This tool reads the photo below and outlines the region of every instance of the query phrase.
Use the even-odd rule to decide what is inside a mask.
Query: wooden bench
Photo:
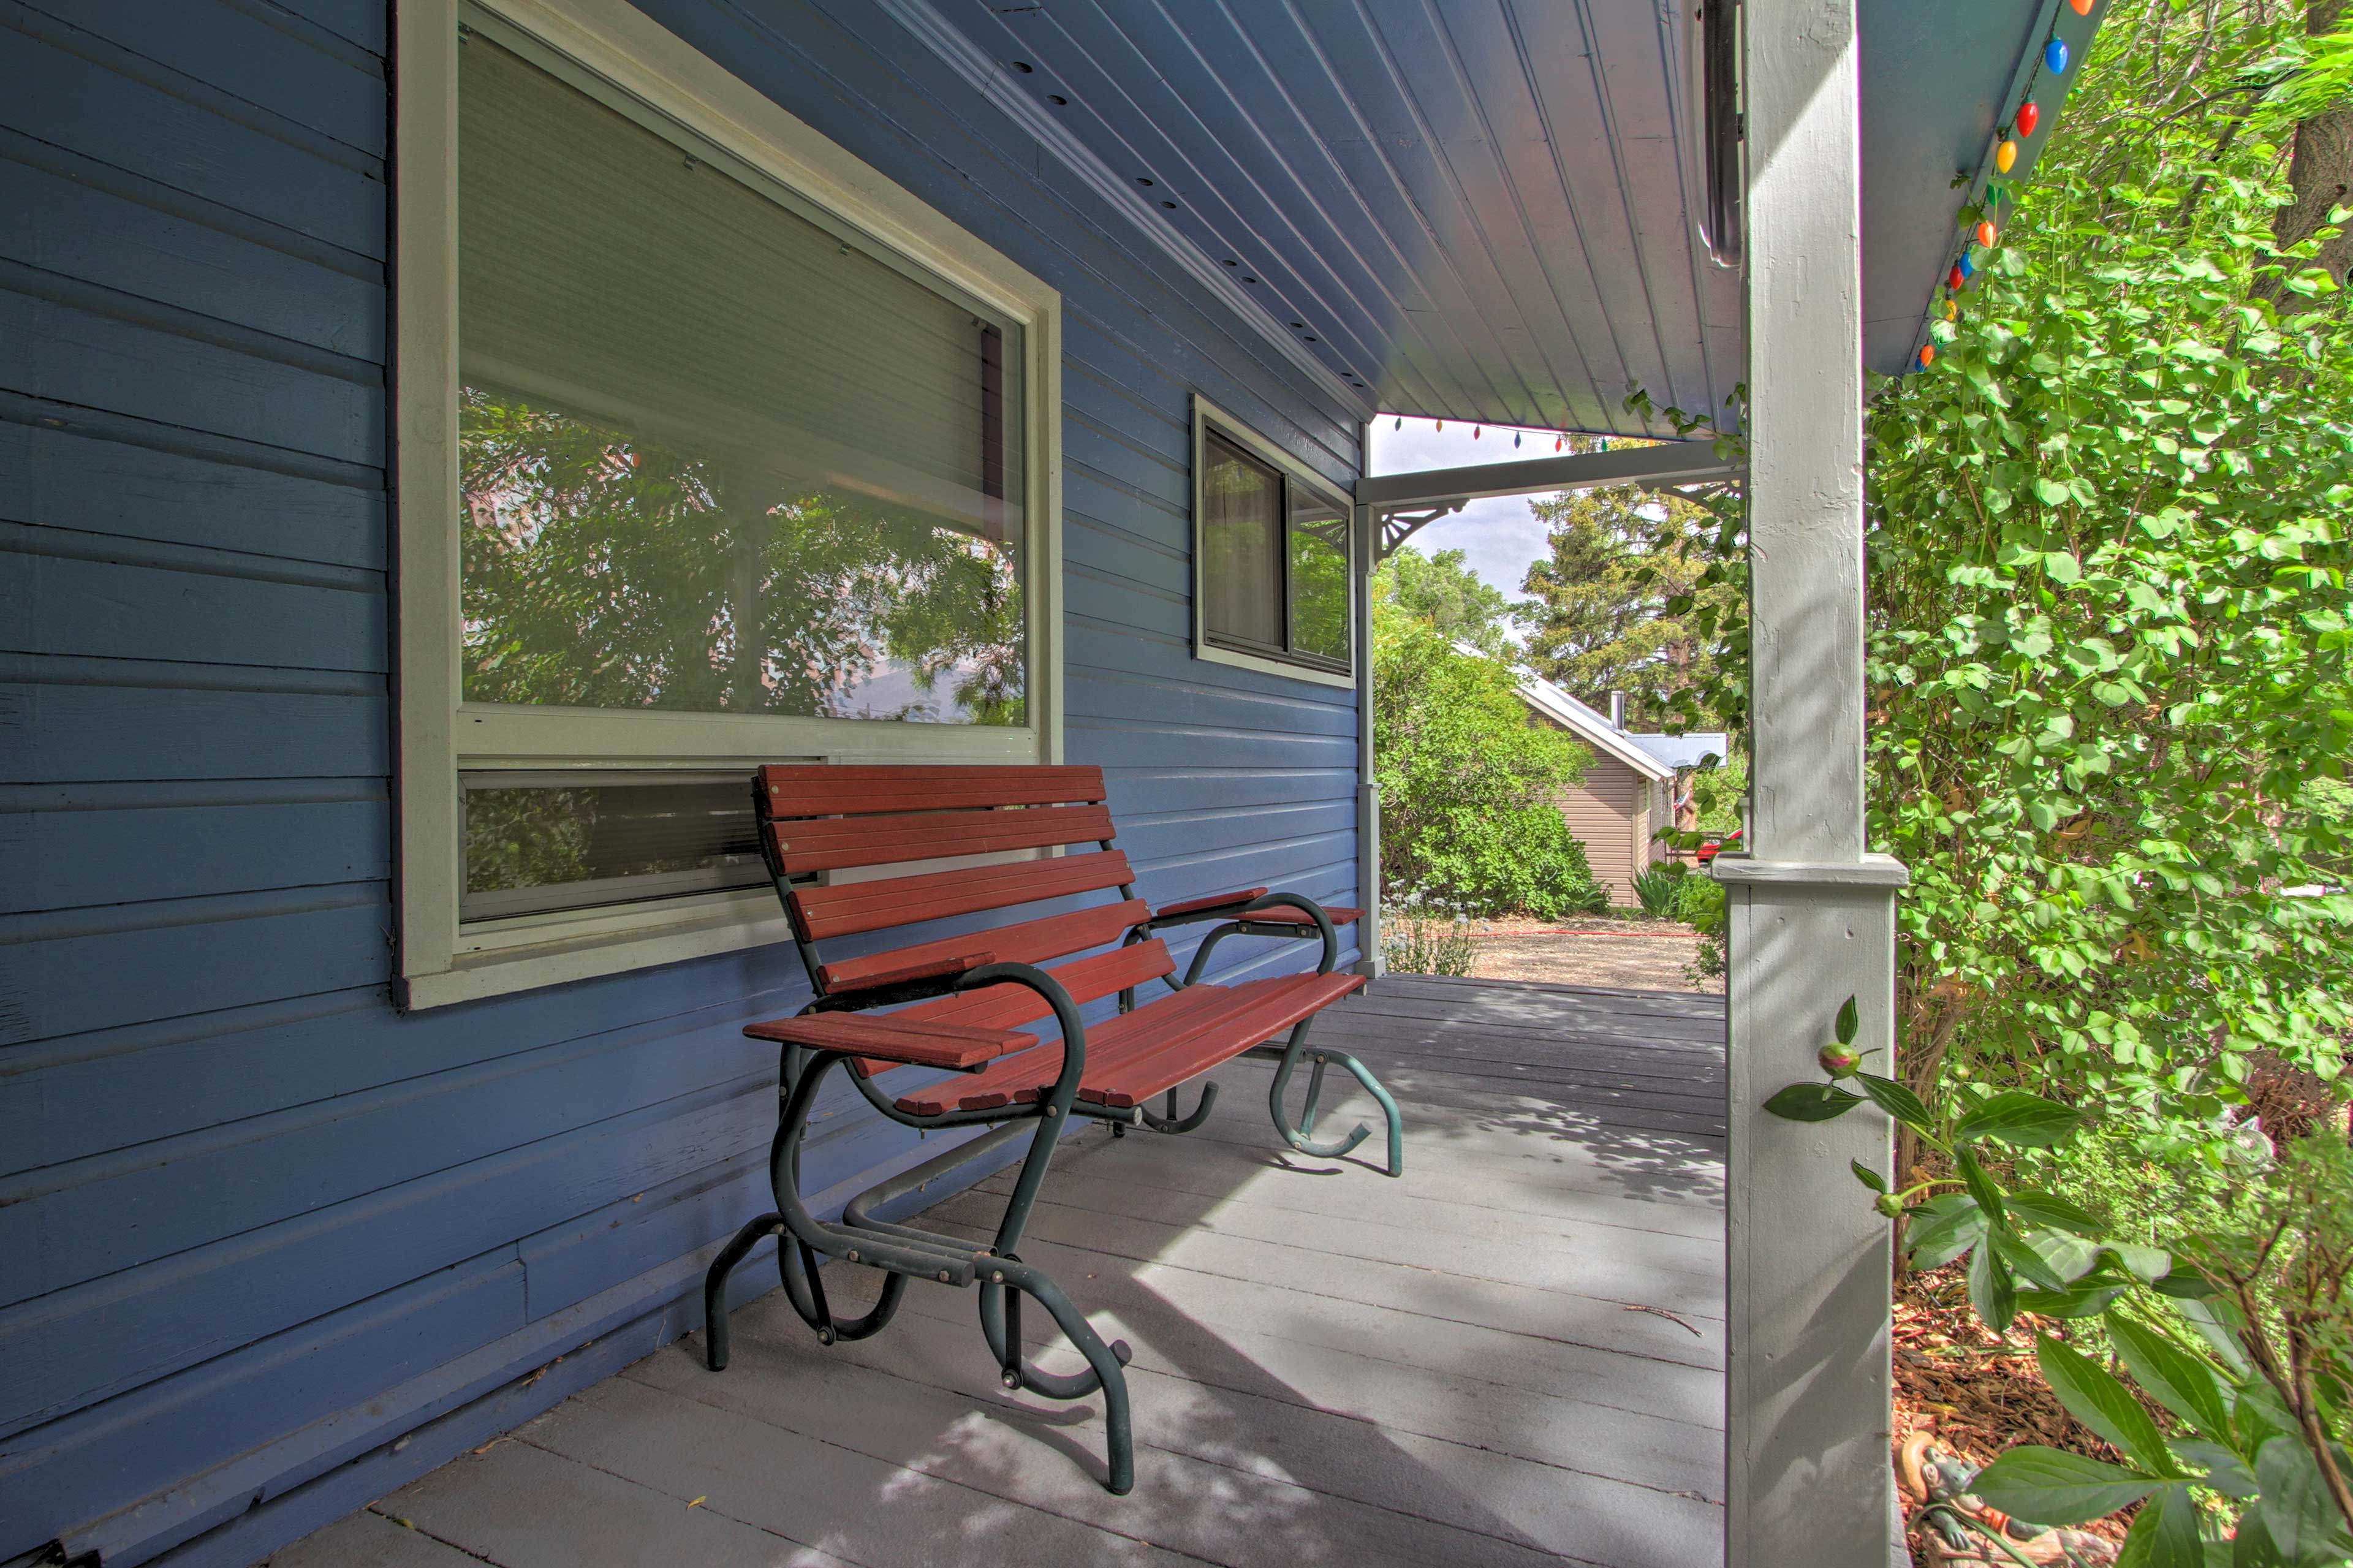
[[[1152,907],[1136,895],[1134,868],[1117,847],[1100,768],[1062,766],[765,766],[753,780],[762,846],[816,995],[797,1016],[750,1025],[746,1035],[780,1045],[780,1120],[769,1163],[777,1209],[744,1226],[706,1274],[707,1361],[714,1372],[728,1363],[725,1279],[762,1239],[774,1235],[786,1298],[824,1343],[869,1336],[891,1321],[911,1277],[977,1289],[982,1329],[1005,1385],[1063,1400],[1104,1394],[1112,1492],[1133,1488],[1124,1342],[1105,1344],[1051,1279],[1019,1258],[1017,1250],[1060,1133],[1076,1117],[1173,1135],[1201,1126],[1215,1105],[1215,1083],[1183,1114],[1177,1090],[1205,1072],[1247,1053],[1276,1059],[1269,1108],[1287,1145],[1319,1158],[1347,1154],[1370,1134],[1365,1125],[1327,1142],[1313,1136],[1326,1068],[1342,1067],[1373,1095],[1388,1119],[1388,1174],[1402,1173],[1401,1121],[1396,1104],[1371,1072],[1348,1054],[1305,1046],[1314,1016],[1362,986],[1361,976],[1335,973],[1338,930],[1359,914],[1261,887]],[[990,1127],[989,1131],[852,1199],[837,1223],[818,1220],[799,1189],[799,1148],[822,1081],[837,1065],[881,1115],[919,1129]],[[987,1246],[880,1218],[913,1195],[1026,1137],[1029,1144],[998,1229]],[[1216,946],[1234,935],[1320,942],[1316,969],[1223,984],[1203,979]],[[1019,1321],[1024,1295],[1042,1304],[1089,1364],[1081,1374],[1046,1373],[1022,1357]],[[875,1307],[854,1320],[832,1315],[819,1268],[830,1258],[872,1266],[885,1274]],[[820,945],[974,916],[993,921],[987,928],[829,958]],[[1182,979],[1161,931],[1210,922]],[[1312,1068],[1303,1114],[1294,1124],[1285,1110],[1289,1082],[1303,1062]],[[910,864],[1008,853],[1026,858],[908,873]]]

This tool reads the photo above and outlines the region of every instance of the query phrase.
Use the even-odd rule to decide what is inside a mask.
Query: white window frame
[[[1356,595],[1361,592],[1356,552],[1363,547],[1354,522],[1356,507],[1345,489],[1331,482],[1208,398],[1195,393],[1192,402],[1191,467],[1193,590],[1193,650],[1195,658],[1350,690],[1356,687],[1358,661],[1365,656],[1357,634]],[[1207,476],[1206,440],[1211,433],[1281,471],[1289,482],[1314,491],[1347,521],[1350,558],[1346,576],[1351,600],[1345,624],[1349,627],[1349,657],[1346,668],[1341,669],[1219,646],[1211,642],[1206,624],[1206,553],[1201,537],[1207,516],[1202,489]],[[1281,552],[1285,587],[1282,612],[1287,638],[1291,609],[1288,592],[1288,507],[1281,520]]]
[[[790,940],[774,890],[761,888],[461,925],[460,769],[581,769],[587,783],[596,769],[743,770],[765,761],[1055,763],[1062,752],[1060,293],[621,0],[471,0],[472,5],[745,163],[753,171],[1021,327],[1029,720],[1020,728],[484,704],[461,700],[458,314],[458,79],[461,0],[404,0],[396,6],[394,287],[398,769],[396,1001],[422,1008]]]

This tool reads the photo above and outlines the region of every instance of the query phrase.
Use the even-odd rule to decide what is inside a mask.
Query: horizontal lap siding
[[[126,1563],[183,1545],[188,1562],[238,1560],[388,1487],[385,1444],[462,1407],[522,1419],[540,1393],[478,1405],[601,1335],[675,1331],[696,1321],[694,1258],[761,1205],[775,1058],[739,1029],[799,1004],[790,950],[764,950],[402,1017],[388,1002],[391,835],[386,371],[385,5],[377,0],[0,0],[0,1560],[62,1536]],[[1105,212],[943,68],[859,5],[648,0],[654,16],[1064,292],[1068,760],[1106,767],[1123,844],[1154,900],[1263,884],[1355,902],[1355,712],[1349,693],[1190,658],[1189,395],[1202,391],[1335,481],[1354,477],[1356,437],[1344,412]],[[807,1173],[828,1203],[931,1152],[837,1091],[814,1127]],[[1231,973],[1298,964],[1233,943]]]

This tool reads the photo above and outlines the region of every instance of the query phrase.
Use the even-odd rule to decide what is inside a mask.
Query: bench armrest
[[[1027,1049],[1039,1043],[1032,1033],[977,1027],[942,1021],[907,1019],[898,1016],[824,1013],[777,1019],[748,1026],[744,1032],[749,1037],[882,1062],[972,1071],[1002,1056]]]
[[[1173,901],[1155,910],[1151,918],[1154,924],[1217,918],[1229,910],[1239,911],[1242,906],[1267,895],[1268,889],[1261,887]]]
[[[997,962],[996,952],[983,950],[914,963],[891,969],[856,974],[845,980],[836,979],[833,965],[824,971],[828,998],[846,997],[863,993],[961,975]]]

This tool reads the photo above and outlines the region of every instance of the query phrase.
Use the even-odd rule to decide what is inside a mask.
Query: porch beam
[[[1889,1452],[1891,1239],[1848,1163],[1885,1173],[1891,1162],[1889,1121],[1873,1109],[1820,1124],[1770,1117],[1761,1103],[1787,1083],[1820,1079],[1815,1058],[1847,995],[1858,1000],[1862,1046],[1891,1062],[1894,903],[1905,868],[1864,849],[1862,321],[1856,0],[1745,0],[1743,19],[1750,462],[1746,491],[1751,544],[1750,831],[1746,857],[1719,856],[1712,869],[1728,886],[1730,1095],[1727,1218],[1727,1564],[1732,1568],[1885,1568],[1899,1542]]]
[[[1452,502],[1628,483],[1661,486],[1738,478],[1740,464],[1717,456],[1711,441],[1672,441],[1659,444],[1503,463],[1425,470],[1359,479],[1355,488],[1355,500],[1376,513]]]

